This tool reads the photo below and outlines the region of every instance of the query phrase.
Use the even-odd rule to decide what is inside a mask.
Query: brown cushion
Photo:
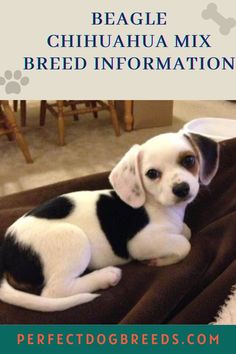
[[[103,291],[101,296],[94,301],[63,312],[51,313],[45,313],[35,312],[0,303],[0,323],[49,323],[68,323],[72,324],[83,323],[190,323],[208,323],[212,321],[218,309],[229,293],[232,285],[236,282],[236,183],[236,139],[221,144],[221,159],[219,172],[210,186],[202,188],[197,199],[187,210],[186,221],[193,231],[191,252],[187,258],[178,264],[161,268],[150,267],[136,262],[123,266],[123,277],[121,281],[116,287]],[[5,197],[0,199],[0,237],[4,235],[5,230],[14,220],[33,207],[57,195],[78,190],[90,190],[107,188],[109,184],[107,179],[108,173],[103,173],[92,176],[75,179]]]

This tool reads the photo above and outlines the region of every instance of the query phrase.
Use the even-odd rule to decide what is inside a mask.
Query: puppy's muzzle
[[[182,183],[174,184],[174,185],[172,189],[173,194],[179,198],[184,198],[188,197],[190,191],[190,187],[188,183],[184,182],[180,182]]]

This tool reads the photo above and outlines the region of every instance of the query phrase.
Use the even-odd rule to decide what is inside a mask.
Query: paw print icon
[[[6,72],[5,70],[4,77],[0,75],[0,85],[5,86],[5,92],[8,94],[18,94],[21,92],[22,86],[24,86],[28,85],[29,81],[29,78],[26,76],[22,76],[22,72],[19,70],[17,70],[13,72],[9,70],[7,70]]]

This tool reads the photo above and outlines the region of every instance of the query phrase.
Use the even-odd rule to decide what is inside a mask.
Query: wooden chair
[[[15,139],[25,158],[27,163],[32,163],[33,161],[29,151],[28,146],[17,124],[15,116],[9,104],[9,101],[4,100],[0,100],[0,136],[3,135],[7,135],[8,139],[11,140]]]
[[[125,108],[124,116],[125,130],[130,132],[131,131],[133,130],[134,121],[133,110],[133,105],[134,101],[132,100],[125,100],[124,103],[124,110]]]
[[[26,119],[27,109],[26,102],[27,104],[26,100],[21,100],[19,101],[20,103],[20,114],[21,126],[25,127],[26,125]],[[18,101],[16,100],[13,101],[13,106],[14,112],[17,112],[18,110]]]
[[[18,104],[20,101],[20,118],[21,126],[25,127],[26,126],[27,110],[27,102],[26,100],[22,100],[18,101],[19,100],[14,100],[13,102],[13,106],[14,112],[18,112]],[[79,118],[78,114],[74,114],[74,120],[79,120]],[[71,108],[73,109],[77,107],[76,106],[72,104]],[[95,118],[97,117],[97,113],[95,111]]]
[[[110,111],[113,126],[116,136],[120,136],[120,130],[119,123],[115,107],[113,101],[102,101],[98,100],[94,101],[74,101],[72,100],[68,101],[62,100],[58,100],[54,103],[49,103],[45,100],[42,100],[40,110],[40,124],[42,127],[45,123],[46,112],[47,108],[53,116],[57,119],[58,123],[58,129],[59,143],[62,147],[65,143],[65,117],[73,114],[75,118],[82,114],[89,113],[93,113],[96,119],[99,111],[106,110]]]

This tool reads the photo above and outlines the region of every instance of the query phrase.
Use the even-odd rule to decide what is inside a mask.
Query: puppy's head
[[[135,208],[141,207],[147,200],[153,200],[165,206],[171,206],[180,203],[190,203],[196,196],[199,190],[199,183],[208,185],[216,173],[219,161],[219,147],[217,143],[212,140],[202,136],[194,134],[184,135],[181,133],[169,133],[160,135],[149,140],[142,145],[134,145],[125,155],[112,171],[109,177],[109,179],[115,191],[124,202]]]

